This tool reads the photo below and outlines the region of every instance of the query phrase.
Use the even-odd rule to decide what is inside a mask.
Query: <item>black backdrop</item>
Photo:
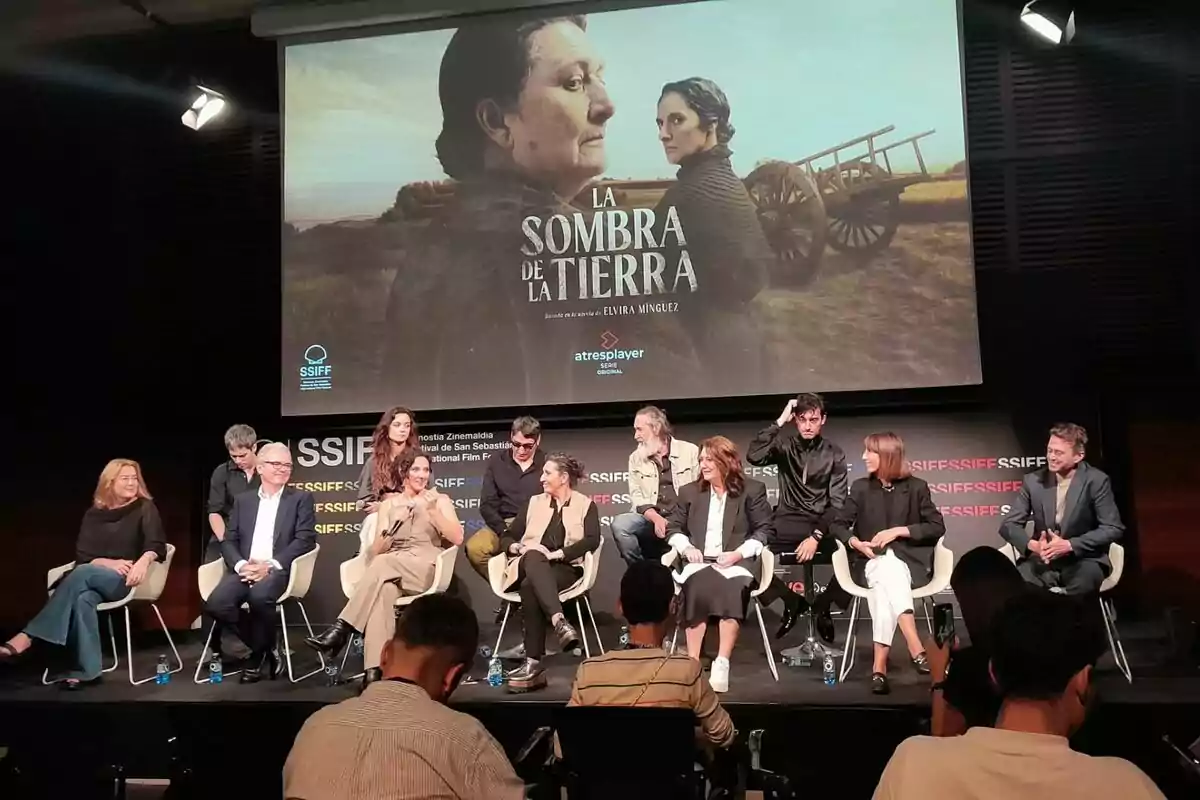
[[[149,32],[40,49],[5,47],[0,54],[0,90],[13,112],[0,118],[9,159],[5,170],[6,210],[0,241],[6,286],[0,297],[6,398],[12,405],[4,435],[12,468],[0,486],[0,534],[6,552],[32,553],[29,559],[0,558],[0,625],[35,611],[42,587],[39,569],[69,557],[78,520],[102,463],[117,454],[140,458],[175,541],[198,541],[205,478],[221,455],[220,434],[233,421],[251,422],[272,438],[298,438],[322,430],[359,430],[374,421],[366,417],[309,422],[278,419],[280,128],[275,44],[252,37],[245,22],[230,27]],[[851,407],[905,409],[984,404],[1011,411],[1023,453],[1040,452],[1046,424],[1093,410],[1105,429],[1106,468],[1112,473],[1123,511],[1132,517],[1124,431],[1130,418],[1159,419],[1172,394],[1191,415],[1200,335],[1200,275],[1194,256],[1200,138],[1193,135],[1200,96],[1196,8],[1148,9],[1143,1],[1080,2],[1080,36],[1072,47],[1046,48],[1017,27],[1018,0],[964,0],[965,81],[984,387],[979,391],[936,391],[832,398],[839,415]],[[226,124],[196,133],[180,126],[178,98],[164,92],[165,80],[195,74],[228,91],[239,111]],[[771,419],[783,398],[679,405],[670,412],[676,421]],[[627,424],[633,406],[533,410],[550,425]],[[423,423],[498,423],[514,416],[514,408],[421,419]],[[196,607],[193,583],[177,588],[178,619],[189,619]]]

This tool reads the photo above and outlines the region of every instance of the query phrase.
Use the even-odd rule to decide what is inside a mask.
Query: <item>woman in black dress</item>
[[[912,589],[929,583],[935,545],[945,533],[943,517],[932,500],[928,484],[922,479],[912,476],[905,461],[903,440],[894,433],[876,433],[865,437],[863,458],[869,475],[852,483],[848,497],[833,525],[833,532],[850,550],[850,565],[857,584],[867,586],[870,592],[868,599],[874,645],[872,691],[877,694],[888,694],[887,668],[888,654],[898,626],[905,640],[913,665],[923,675],[931,671],[914,619]]]
[[[85,512],[76,546],[75,567],[58,583],[46,605],[16,636],[0,646],[0,662],[13,659],[27,651],[35,640],[69,648],[78,662],[78,669],[68,672],[63,684],[65,688],[73,689],[99,678],[101,671],[101,642],[96,608],[100,603],[120,600],[146,579],[151,564],[166,559],[166,547],[161,518],[146,488],[137,462],[126,459],[113,459],[102,471],[94,494],[92,507]]]
[[[679,167],[675,183],[668,189],[655,211],[656,224],[663,225],[671,206],[676,210],[687,243],[686,248],[696,274],[696,294],[677,293],[681,317],[692,338],[702,368],[719,366],[734,385],[762,385],[766,369],[762,331],[752,302],[767,284],[768,268],[774,256],[759,221],[757,208],[731,166],[729,143],[736,132],[730,121],[730,106],[726,95],[712,80],[694,77],[664,85],[657,108],[658,135],[668,162]],[[678,252],[667,252],[666,263],[672,267],[679,262]],[[675,247],[674,236],[667,236],[668,250]]]

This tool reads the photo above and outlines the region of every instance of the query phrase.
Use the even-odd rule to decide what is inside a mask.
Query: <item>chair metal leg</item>
[[[110,612],[106,612],[110,635],[110,641],[113,657],[113,665],[107,668],[103,668],[103,649],[101,655],[102,668],[101,673],[109,673],[115,671],[119,666],[119,657],[116,643],[115,630]],[[62,678],[50,679],[48,668],[45,667],[42,678],[42,685],[52,685],[61,682],[66,679]]]
[[[297,677],[294,673],[293,664],[285,613],[284,603],[277,606],[280,617],[284,641],[284,655],[286,661],[289,681],[294,684],[314,675],[324,672],[325,663],[323,654],[318,651],[318,655],[320,666],[316,669]],[[312,629],[301,601],[294,600],[300,610],[310,636],[316,636]]]
[[[580,623],[580,637],[584,652],[585,659],[591,658],[586,627],[586,622],[583,616],[583,611],[582,596],[576,597],[576,607],[578,616]]]
[[[923,609],[926,615],[928,628],[931,636],[936,636],[934,629],[933,622],[931,601],[930,598],[922,598]]]
[[[210,677],[200,678],[201,672],[206,670],[210,662],[209,654],[213,635],[216,628],[215,621],[210,627],[198,661],[194,677],[194,683],[202,685],[210,683]],[[223,678],[233,677],[240,674],[242,670],[236,670],[229,672],[223,672]]]
[[[859,611],[861,598],[855,596],[852,601],[850,613],[849,625],[839,678],[839,682],[844,682],[854,663],[854,653],[857,641],[856,628],[857,616]]]
[[[753,601],[768,663],[771,674],[777,683],[779,679],[774,654],[768,636],[767,630],[763,619],[761,603],[760,604],[756,596]]]
[[[597,645],[601,655],[605,654],[605,650],[602,642],[590,603],[590,597],[585,594],[583,600],[588,612],[589,617],[593,626],[593,630],[595,634]]]
[[[500,652],[500,647],[502,639],[507,623],[512,606],[513,605],[505,600],[505,608],[501,626],[492,655],[494,655]]]
[[[133,668],[133,657],[130,614],[128,605],[124,607],[127,643],[128,672],[130,684],[135,686],[144,684],[153,680],[157,677],[157,673],[140,680],[134,679]],[[150,603],[151,607],[154,611],[174,656],[177,667],[168,669],[168,674],[174,674],[184,669],[184,663],[161,615],[156,603]]]
[[[1132,672],[1120,638],[1119,630],[1116,625],[1116,616],[1112,601],[1101,597],[1100,604],[1110,648],[1117,666],[1128,682],[1132,684]]]

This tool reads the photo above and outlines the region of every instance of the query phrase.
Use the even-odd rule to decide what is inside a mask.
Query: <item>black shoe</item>
[[[311,637],[305,640],[308,645],[328,657],[341,651],[351,636],[358,632],[343,620],[339,618],[329,629],[319,636]]]
[[[926,675],[931,674],[931,668],[926,654],[924,651],[912,657],[912,662],[919,674]]]
[[[873,673],[871,679],[871,690],[873,694],[880,695],[885,695],[890,693],[890,686],[886,675],[879,673]]]
[[[247,666],[243,670],[239,679],[239,683],[248,684],[257,683],[265,677],[270,680],[275,680],[281,672],[281,666],[279,658],[275,651],[271,650],[257,657],[252,656]]]
[[[558,638],[561,651],[566,652],[571,651],[578,647],[580,642],[580,638],[578,633],[572,625],[563,616],[554,627],[554,631]]]
[[[799,618],[808,610],[809,606],[804,597],[790,590],[782,597],[785,607],[780,626],[776,634],[776,639],[782,639],[792,630]]]
[[[382,670],[378,667],[368,668],[363,674],[361,688],[364,691],[370,684],[382,679]]]
[[[820,638],[827,644],[833,644],[836,637],[836,632],[828,605],[827,605],[818,610],[814,609],[815,626]]]
[[[538,690],[547,687],[547,681],[545,672],[538,661],[533,659],[526,659],[522,666],[508,673],[506,677],[507,692],[516,693],[524,693]]]

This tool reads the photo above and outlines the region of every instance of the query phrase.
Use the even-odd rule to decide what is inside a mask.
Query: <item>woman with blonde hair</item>
[[[914,621],[912,589],[930,581],[934,548],[945,532],[944,519],[932,500],[927,482],[912,476],[904,457],[904,442],[896,433],[875,433],[865,437],[863,457],[869,475],[855,481],[833,527],[833,532],[850,550],[850,566],[856,583],[869,587],[868,605],[871,619],[874,647],[872,692],[886,695],[890,690],[887,678],[888,655],[897,626],[905,639],[913,665],[920,674],[929,674],[930,666]]]
[[[138,462],[127,459],[114,459],[107,464],[101,474],[94,494],[92,507],[85,512],[76,545],[75,566],[57,585],[45,606],[16,636],[0,646],[0,662],[13,659],[27,651],[35,640],[71,648],[79,668],[68,673],[63,684],[65,688],[74,689],[99,678],[101,671],[101,643],[96,608],[100,603],[120,600],[146,579],[151,562],[165,560],[166,548],[161,518],[144,483]]]

